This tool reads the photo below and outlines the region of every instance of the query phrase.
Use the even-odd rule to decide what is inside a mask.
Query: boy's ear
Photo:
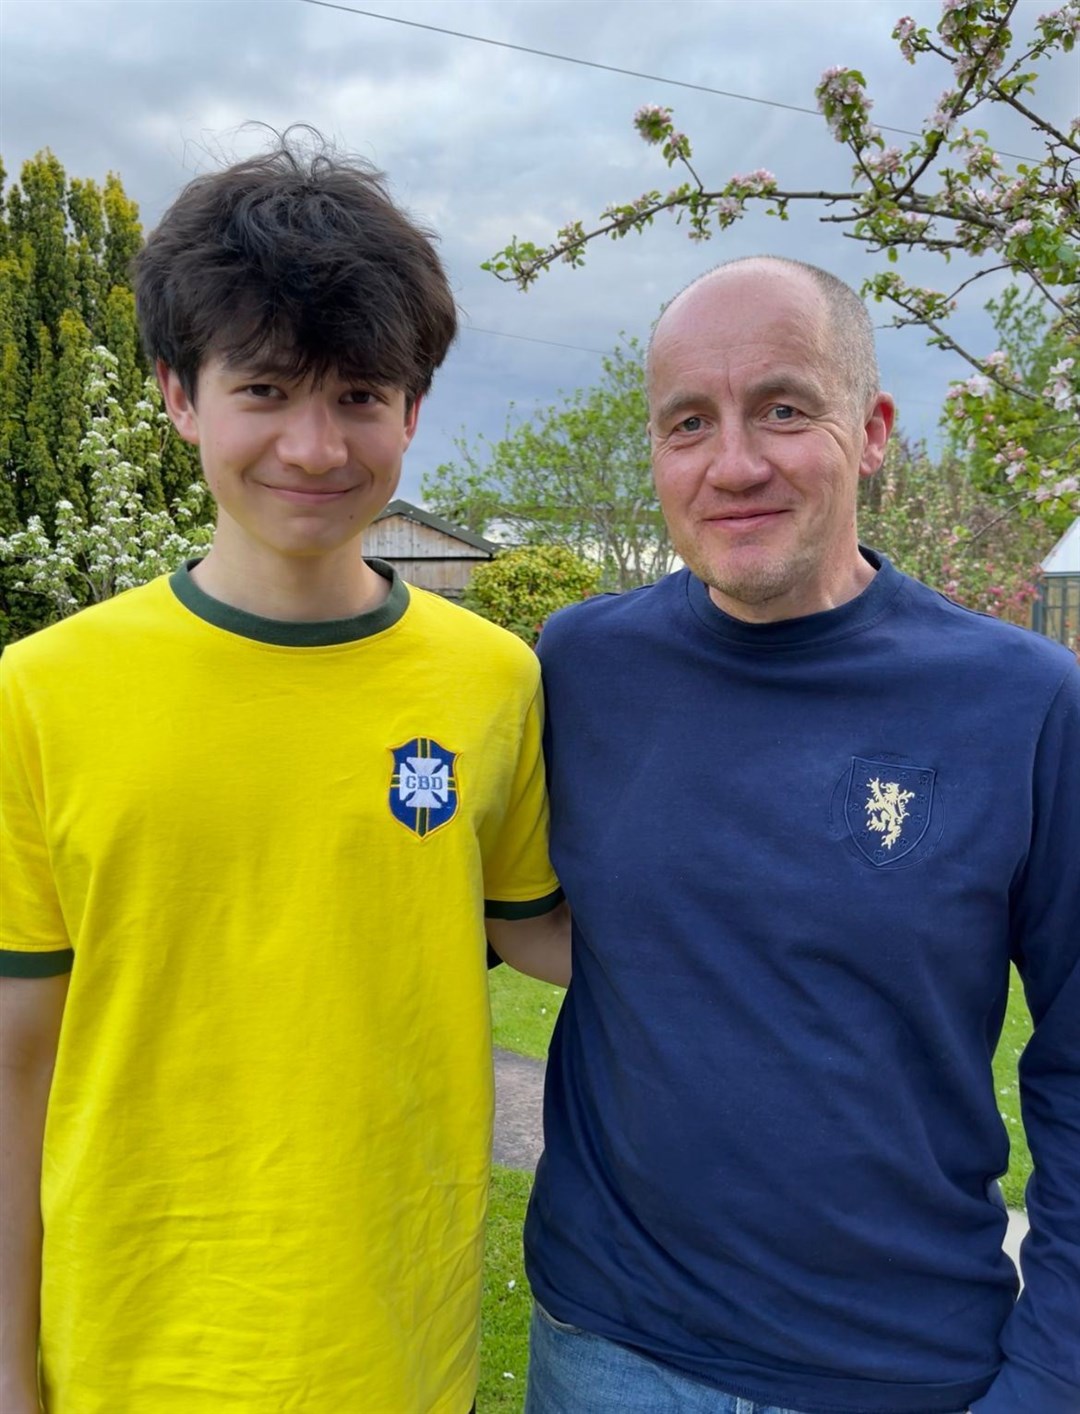
[[[194,402],[187,394],[177,374],[160,359],[155,363],[155,372],[169,418],[180,437],[191,445],[199,445],[198,421]]]
[[[417,426],[420,407],[423,400],[423,395],[418,395],[412,402],[405,413],[404,434],[404,445],[403,450],[407,449],[414,437]]]

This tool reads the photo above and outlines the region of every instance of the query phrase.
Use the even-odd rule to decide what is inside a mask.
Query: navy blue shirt
[[[1075,1414],[1080,1407],[1080,673],[1070,653],[1034,635],[962,609],[871,556],[879,571],[862,595],[833,611],[755,626],[725,616],[687,571],[642,590],[591,600],[555,616],[542,636],[553,862],[574,913],[573,980],[552,1041],[545,1105],[546,1141],[526,1227],[527,1271],[539,1300],[558,1318],[625,1344],[728,1392],[808,1411],[917,1414],[959,1409],[986,1393],[985,1414]],[[1006,1218],[996,1180],[1007,1166],[1008,1138],[998,1110],[990,1065],[1007,999],[1010,958],[1021,969],[1036,1027],[1020,1068],[1027,1130],[1038,1173],[1027,1194],[1033,1235],[1025,1250],[1025,1296],[1001,1247]]]

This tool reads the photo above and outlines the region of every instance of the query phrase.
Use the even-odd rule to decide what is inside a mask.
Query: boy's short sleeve
[[[71,970],[74,955],[54,883],[45,828],[45,787],[40,749],[33,721],[21,694],[10,648],[0,663],[0,976],[51,977]]]
[[[545,914],[557,905],[563,896],[548,858],[548,811],[542,743],[543,723],[543,692],[538,684],[525,714],[507,807],[490,843],[483,850],[485,915],[501,919],[519,919]]]

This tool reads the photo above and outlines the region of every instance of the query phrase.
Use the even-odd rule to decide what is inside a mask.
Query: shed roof
[[[1042,562],[1042,571],[1047,574],[1080,574],[1080,516],[1072,524]]]
[[[492,553],[504,547],[481,536],[453,524],[403,499],[396,499],[391,501],[375,519],[374,524],[397,514],[479,549]]]

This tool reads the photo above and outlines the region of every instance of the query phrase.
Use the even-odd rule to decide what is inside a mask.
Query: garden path
[[[501,1166],[528,1171],[534,1171],[542,1149],[542,1098],[545,1064],[541,1061],[496,1048],[495,1054],[496,1110],[494,1149],[494,1161]],[[1022,1212],[1010,1211],[1008,1228],[1003,1246],[1017,1266],[1020,1242],[1027,1231],[1027,1220]]]

